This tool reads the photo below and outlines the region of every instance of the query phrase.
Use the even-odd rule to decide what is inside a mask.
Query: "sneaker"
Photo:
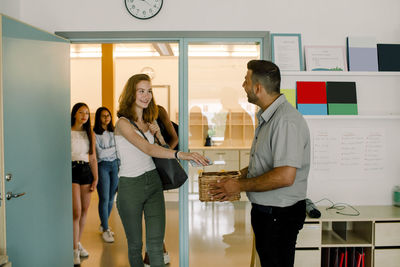
[[[82,246],[80,242],[78,244],[78,248],[80,255],[80,257],[88,257],[89,255],[89,254],[86,249]]]
[[[105,242],[110,243],[114,242],[114,240],[113,233],[109,230],[111,229],[108,229],[102,233],[102,237]]]
[[[99,229],[99,230],[102,234],[104,232],[103,228],[100,224]],[[113,228],[109,227],[110,232],[113,236],[114,234],[115,233],[110,230]]]
[[[168,252],[164,252],[163,257],[164,255],[164,264],[169,264],[170,262],[170,258]]]
[[[79,249],[74,249],[73,252],[74,258],[73,256],[73,261],[74,265],[80,265],[80,254]]]
[[[151,265],[144,263],[144,267],[151,267],[149,266]]]

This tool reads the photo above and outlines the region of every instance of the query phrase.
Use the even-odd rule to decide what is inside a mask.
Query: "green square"
[[[328,106],[328,115],[358,115],[358,111],[357,104],[333,104],[329,103]]]

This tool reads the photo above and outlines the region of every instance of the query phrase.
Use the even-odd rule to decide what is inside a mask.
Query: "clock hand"
[[[149,5],[150,6],[152,5],[150,4],[145,0],[140,0],[142,1]]]

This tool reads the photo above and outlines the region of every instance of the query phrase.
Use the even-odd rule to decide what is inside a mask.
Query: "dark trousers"
[[[298,232],[302,229],[305,219],[306,214],[305,207],[305,202],[303,199],[292,206],[283,208],[259,205],[254,203],[252,204],[251,217],[251,221],[255,237],[256,249],[260,258],[261,266],[266,267],[293,267],[294,262],[295,248]]]
[[[127,237],[129,262],[131,267],[144,267],[142,255],[142,223],[144,214],[146,237],[146,245],[152,267],[164,267],[163,252],[163,243],[165,232],[165,203],[161,180],[158,174],[157,170],[153,170],[136,177],[120,177],[119,181],[117,201],[117,206],[122,223]]]

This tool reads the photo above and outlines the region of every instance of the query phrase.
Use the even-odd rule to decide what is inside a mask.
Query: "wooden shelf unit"
[[[323,264],[323,258],[328,249],[341,248],[362,248],[365,253],[365,267],[398,267],[400,262],[400,207],[388,206],[356,206],[355,208],[360,212],[360,216],[353,216],[337,214],[335,210],[326,210],[326,207],[318,207],[321,213],[321,218],[316,219],[307,217],[306,221],[298,236],[296,248],[295,263],[294,267],[325,267]],[[332,226],[334,223],[346,223],[346,239],[344,239],[340,234],[336,233]],[[256,257],[255,266],[260,266],[258,257]]]
[[[224,112],[218,113],[219,116],[226,117],[225,123],[218,126],[218,131],[225,131],[224,132],[223,141],[215,141],[214,145],[219,147],[236,146],[251,146],[252,140],[253,140],[256,122],[255,113],[253,118],[246,111],[228,111]],[[204,114],[200,112],[191,112],[189,115],[189,147],[195,147],[204,146],[209,128],[207,117],[208,114]],[[179,112],[176,115],[177,122],[179,118]],[[221,132],[218,136],[222,137]]]

